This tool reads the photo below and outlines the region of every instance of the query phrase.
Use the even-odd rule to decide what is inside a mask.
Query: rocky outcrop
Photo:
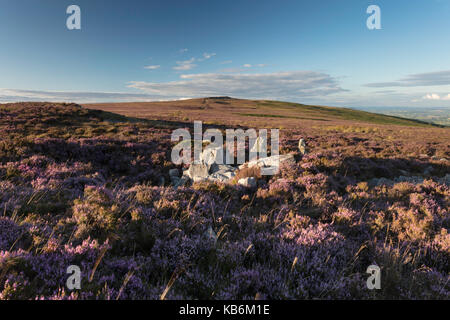
[[[184,171],[183,176],[194,182],[206,181],[219,182],[228,182],[234,178],[238,169],[257,167],[269,169],[270,168],[274,169],[274,174],[278,169],[279,164],[286,162],[295,162],[293,153],[286,155],[280,155],[268,157],[249,162],[242,165],[238,168],[230,165],[213,163],[209,165],[205,163],[195,163],[191,164],[188,170]],[[244,185],[252,187],[256,184],[256,178],[250,176],[251,180],[246,178],[239,180],[238,183]],[[180,178],[172,177],[172,183],[178,185],[180,182]]]
[[[223,148],[215,148],[211,147],[206,149],[201,153],[199,162],[195,162],[190,165],[189,169],[184,171],[182,177],[178,177],[178,169],[171,169],[169,173],[173,185],[177,187],[185,184],[189,181],[198,182],[202,181],[223,182],[225,183],[231,181],[236,175],[236,171],[246,168],[258,167],[262,169],[260,173],[264,175],[277,174],[280,164],[285,163],[295,163],[295,154],[276,155],[262,158],[251,161],[237,167],[225,164],[223,164],[225,156]],[[249,187],[253,187],[257,185],[257,180],[254,176],[237,180],[239,184]],[[258,137],[252,148],[252,152],[260,152],[267,141],[263,138]],[[302,138],[299,142],[299,149],[302,155],[307,153],[306,144]]]

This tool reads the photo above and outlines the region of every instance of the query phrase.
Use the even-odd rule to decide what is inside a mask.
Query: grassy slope
[[[390,116],[345,108],[306,105],[288,102],[261,100],[250,100],[226,98],[204,98],[179,101],[133,103],[88,104],[84,106],[91,109],[98,109],[134,117],[162,120],[174,120],[190,122],[194,120],[201,120],[205,122],[215,122],[223,124],[227,121],[255,126],[260,126],[265,118],[272,125],[281,125],[294,128],[299,126],[299,120],[315,122],[320,125],[331,121],[339,121],[343,124],[351,124],[355,122],[368,123],[378,125],[396,125],[422,127],[443,127],[438,125],[427,123],[422,121]]]
[[[429,123],[423,121],[379,114],[347,108],[322,106],[315,106],[286,102],[276,101],[262,101],[258,103],[268,107],[274,108],[295,109],[296,112],[320,116],[334,117],[335,119],[348,120],[352,120],[377,124],[405,125],[410,126],[424,126],[422,127],[434,126],[441,127],[441,126]]]

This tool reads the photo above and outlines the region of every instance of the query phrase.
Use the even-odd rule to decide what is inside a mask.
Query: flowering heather
[[[197,183],[174,189],[170,183],[169,169],[179,168],[170,162],[172,128],[181,127],[180,122],[139,120],[67,104],[24,103],[0,106],[0,299],[159,299],[173,276],[175,280],[165,299],[253,299],[257,296],[267,299],[450,299],[450,163],[449,129],[361,124],[352,121],[321,124],[313,123],[281,130],[281,153],[295,152],[299,138],[306,139],[309,152],[294,164],[283,165],[278,175],[258,178],[258,188],[248,188],[232,183]],[[70,291],[66,286],[67,268],[77,264],[82,270],[81,290]],[[374,263],[382,269],[380,290],[368,290],[366,268]]]

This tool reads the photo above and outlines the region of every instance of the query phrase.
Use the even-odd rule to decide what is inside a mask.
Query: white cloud
[[[196,74],[181,75],[179,81],[157,83],[137,81],[131,82],[128,87],[138,89],[147,94],[159,97],[167,97],[171,99],[181,97],[197,97],[223,95],[245,98],[297,100],[302,98],[327,95],[344,91],[333,77],[327,74],[310,71],[292,71],[288,72],[283,72],[263,74],[222,74],[218,73]]]
[[[423,99],[428,100],[439,100],[441,99],[439,95],[432,93],[434,94],[427,94],[427,95],[423,97]]]
[[[173,67],[174,70],[179,70],[184,71],[193,69],[193,68],[197,66],[194,64],[195,60],[195,58],[190,58],[192,59],[182,61],[178,61],[176,62],[177,66]]]
[[[160,65],[148,65],[150,66],[146,66],[143,68],[150,70],[154,70],[160,68]]]
[[[181,49],[179,51],[180,53],[184,53],[188,51],[188,49],[186,48]]]
[[[431,93],[430,95],[430,93],[423,96],[424,101],[425,100],[442,100],[446,101],[450,100],[450,94],[449,94],[442,96],[438,95],[440,94]]]
[[[234,61],[230,60],[227,60],[220,62],[220,64],[230,64]]]
[[[251,68],[253,66],[250,64],[244,64],[243,67],[247,68]]]

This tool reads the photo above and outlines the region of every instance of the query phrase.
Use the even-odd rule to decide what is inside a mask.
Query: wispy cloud
[[[367,87],[374,87],[378,88],[387,87],[406,87],[429,86],[435,86],[450,85],[450,70],[445,71],[431,72],[425,73],[411,74],[404,78],[396,81],[388,82],[379,82],[366,84]]]
[[[192,59],[182,61],[178,61],[176,62],[177,66],[173,67],[174,70],[183,71],[190,70],[197,66],[194,64],[195,60],[195,58],[190,58]]]
[[[265,64],[254,64],[256,65],[248,64],[244,64],[243,67],[248,68],[256,68],[254,67],[262,68],[268,66]]]
[[[291,71],[289,72],[283,72],[263,74],[225,74],[213,73],[181,75],[180,80],[170,82],[158,83],[135,81],[130,83],[129,87],[138,89],[147,94],[162,97],[169,97],[173,98],[184,97],[198,97],[216,95],[226,95],[244,98],[277,99],[299,99],[307,97],[326,95],[346,91],[339,86],[336,79],[327,74],[310,71]]]
[[[216,53],[203,53],[202,58],[198,58],[192,57],[192,58],[188,60],[178,61],[176,63],[177,65],[173,67],[174,70],[181,71],[185,71],[190,70],[196,67],[197,65],[195,64],[196,60],[198,62],[202,62],[216,56]]]
[[[218,72],[223,73],[238,73],[248,71],[242,68],[224,68],[219,70],[218,71]]]
[[[180,49],[179,51],[181,54],[186,52],[189,50],[186,48],[182,48],[184,49]]]
[[[230,60],[227,60],[220,62],[220,64],[230,64],[234,61]]]
[[[155,70],[161,67],[159,66],[161,65],[148,65],[150,66],[146,66],[143,68],[150,70]]]
[[[217,55],[215,54],[217,53],[203,53],[203,58],[199,59],[199,61],[202,61],[207,60]]]
[[[95,102],[117,102],[140,101],[150,101],[157,100],[157,97],[151,96],[147,94],[143,93],[98,92],[84,92],[62,91],[23,90],[13,89],[0,89],[0,102],[4,103],[9,102],[18,102],[37,101],[60,102],[94,103]]]

